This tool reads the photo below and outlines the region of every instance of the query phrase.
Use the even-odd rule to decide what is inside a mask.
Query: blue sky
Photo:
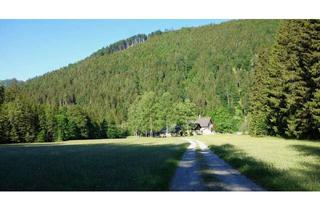
[[[14,78],[21,80],[25,80],[59,68],[82,59],[99,49],[112,43],[139,33],[149,33],[156,30],[174,29],[178,29],[182,27],[198,26],[213,23],[219,23],[223,20],[0,20],[0,80]]]

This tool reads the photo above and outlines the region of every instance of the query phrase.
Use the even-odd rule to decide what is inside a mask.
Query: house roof
[[[211,118],[209,117],[201,117],[203,118],[199,118],[194,122],[200,125],[202,127],[207,127],[211,122]]]

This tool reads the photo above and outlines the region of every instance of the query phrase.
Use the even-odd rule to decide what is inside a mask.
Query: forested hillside
[[[88,110],[94,119],[101,120],[114,121],[119,124],[127,120],[128,108],[138,95],[148,91],[153,91],[158,95],[168,92],[172,95],[175,101],[182,101],[189,98],[196,105],[198,114],[210,114],[216,106],[228,107],[233,112],[238,111],[238,115],[244,116],[248,109],[248,88],[249,74],[253,60],[258,51],[272,44],[278,25],[278,21],[264,20],[242,20],[228,22],[218,25],[211,25],[194,28],[185,28],[180,30],[168,32],[151,36],[144,42],[122,51],[110,53],[100,53],[108,51],[101,50],[84,60],[66,67],[28,81],[24,87],[28,95],[41,103],[46,103],[58,105],[66,105],[77,104]]]
[[[157,31],[148,35],[141,34],[115,43],[99,50],[83,60],[22,83],[14,82],[6,88],[0,87],[0,143],[14,142],[55,141],[71,139],[104,138],[118,138],[128,135],[128,130],[132,134],[150,135],[166,127],[172,129],[176,124],[185,131],[189,130],[189,123],[199,115],[208,115],[212,116],[216,126],[216,130],[220,132],[233,132],[247,129],[247,117],[249,109],[249,97],[251,90],[251,80],[256,76],[252,73],[260,61],[258,55],[261,51],[269,48],[274,44],[280,21],[274,20],[241,20],[227,22],[217,25],[211,25],[164,32]]]

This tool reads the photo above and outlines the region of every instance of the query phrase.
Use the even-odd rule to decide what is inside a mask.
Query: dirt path
[[[244,176],[240,174],[240,172],[232,168],[231,166],[221,159],[211,151],[208,148],[205,144],[197,140],[190,139],[186,139],[190,144],[181,161],[180,162],[175,175],[171,183],[170,190],[175,191],[199,191],[210,190],[233,191],[263,191],[264,189],[260,187],[250,180]],[[197,150],[196,152],[197,144],[200,148],[199,153],[203,160],[204,159],[206,170],[206,177],[211,176],[211,180],[213,180],[215,188],[209,187],[213,183],[204,182],[202,178],[204,174],[200,170],[199,163],[199,159],[197,159]]]
[[[171,183],[170,190],[173,191],[201,191],[205,190],[205,185],[200,175],[199,168],[198,164],[196,160],[196,150],[197,144],[196,142],[192,140],[187,140],[190,144],[183,156],[182,159],[179,164],[173,179]]]
[[[196,140],[199,146],[201,151],[200,152],[203,156],[206,161],[208,168],[212,175],[216,177],[220,182],[222,189],[228,191],[262,191],[264,190],[253,182],[243,175],[238,171],[234,169],[227,163],[221,159],[216,155],[203,143],[197,140]]]

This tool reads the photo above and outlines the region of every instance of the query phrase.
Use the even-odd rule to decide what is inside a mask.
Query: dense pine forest
[[[251,88],[250,93],[251,97],[250,102],[250,130],[252,134],[259,135],[273,135],[282,136],[290,138],[303,138],[320,139],[320,20],[289,20],[282,23],[276,38],[276,43],[262,51],[258,57],[254,68]]]
[[[248,131],[253,135],[276,135],[295,138],[319,138],[320,112],[320,65],[320,28],[318,20],[292,20],[288,21],[268,20],[236,20],[220,24],[162,32],[158,31],[148,35],[141,34],[118,42],[99,50],[81,61],[22,83],[13,82],[10,86],[0,88],[0,135],[2,143],[15,142],[52,141],[72,139],[101,138],[117,138],[132,134],[152,133],[173,125],[178,125],[187,131],[189,121],[199,115],[212,116],[218,132]]]

